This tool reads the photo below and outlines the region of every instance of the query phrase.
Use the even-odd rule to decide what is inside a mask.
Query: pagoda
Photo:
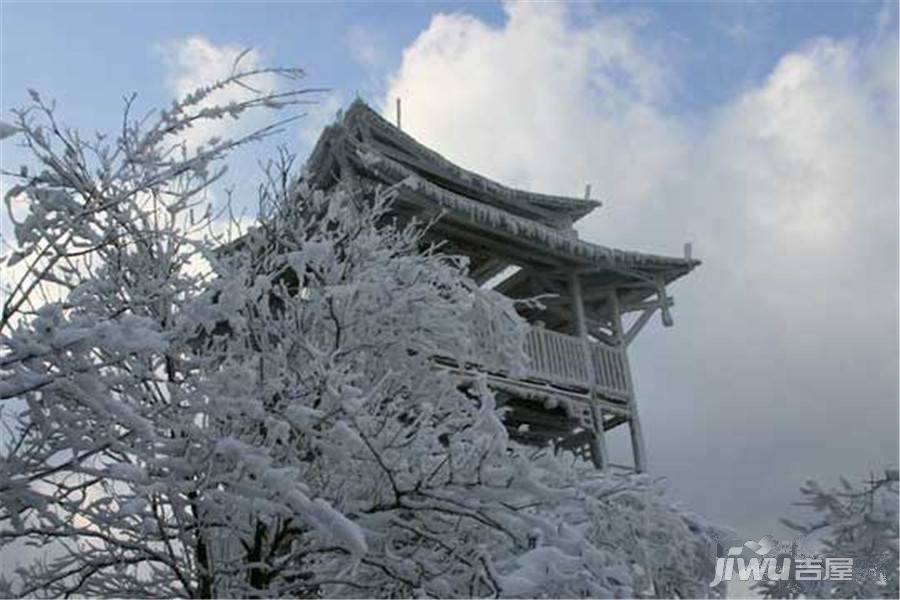
[[[514,374],[495,360],[474,356],[463,360],[435,356],[435,365],[457,373],[463,382],[484,376],[506,409],[505,421],[511,438],[523,443],[570,451],[605,470],[616,466],[643,472],[648,465],[627,349],[657,311],[664,326],[671,326],[673,300],[666,287],[701,263],[691,257],[689,244],[681,258],[609,248],[580,239],[573,225],[601,204],[595,200],[543,194],[511,188],[457,166],[420,143],[358,99],[322,132],[306,166],[311,185],[325,190],[341,182],[363,186],[390,186],[397,191],[391,209],[400,217],[432,221],[428,236],[441,241],[445,252],[469,257],[469,275],[476,283],[514,299],[542,297],[541,303],[525,303],[519,312],[531,325],[525,338],[526,370]],[[629,429],[632,460],[628,465],[611,465],[607,445],[608,431],[624,426]]]

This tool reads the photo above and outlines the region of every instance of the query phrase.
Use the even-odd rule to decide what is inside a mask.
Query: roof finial
[[[591,192],[591,184],[587,183],[585,187],[584,198],[586,200],[590,200]]]
[[[402,129],[401,122],[401,98],[397,96],[396,103],[396,125],[398,129]]]

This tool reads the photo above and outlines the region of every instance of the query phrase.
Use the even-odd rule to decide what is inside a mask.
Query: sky
[[[26,102],[28,87],[57,99],[63,120],[84,130],[115,128],[125,93],[138,92],[141,107],[160,106],[227,71],[238,52],[251,47],[248,64],[303,67],[308,86],[329,88],[303,119],[277,139],[305,158],[322,127],[358,95],[392,117],[394,98],[402,97],[404,130],[457,163],[509,185],[546,192],[580,196],[588,182],[604,205],[576,225],[583,239],[620,248],[680,255],[686,241],[704,264],[673,287],[675,327],[664,329],[654,320],[634,343],[632,359],[651,473],[667,478],[679,502],[749,538],[787,534],[778,517],[798,514],[791,504],[808,477],[835,484],[840,473],[857,482],[898,462],[898,19],[896,3],[482,3],[2,3],[0,7],[0,115]],[[239,154],[229,180],[238,191],[252,189],[256,164],[272,150],[267,144]],[[0,165],[12,169],[23,159],[19,148],[4,142]]]

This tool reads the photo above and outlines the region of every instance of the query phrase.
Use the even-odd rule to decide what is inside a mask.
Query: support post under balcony
[[[646,457],[641,426],[637,408],[636,397],[627,352],[627,337],[623,326],[617,291],[613,290],[609,295],[609,303],[614,334],[620,347],[624,364],[625,376],[627,381],[629,413],[629,424],[634,462],[636,472],[644,472],[646,468]]]
[[[596,386],[595,375],[591,350],[589,344],[587,324],[583,301],[583,296],[579,276],[574,270],[570,275],[570,287],[577,331],[577,334],[581,341],[584,364],[593,386]],[[591,458],[595,467],[605,471],[608,467],[608,454],[605,436],[603,414],[598,404],[592,401],[590,405],[591,415],[594,426],[594,435],[591,444]],[[593,400],[593,389],[591,395]]]

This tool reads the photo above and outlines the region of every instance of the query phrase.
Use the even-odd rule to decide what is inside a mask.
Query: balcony
[[[626,401],[630,394],[628,367],[624,354],[619,348],[605,345],[594,341],[587,342],[590,359],[586,360],[587,356],[583,347],[584,341],[580,338],[558,332],[537,327],[532,327],[527,334],[525,340],[525,350],[528,360],[525,378],[541,381],[554,385],[589,389],[614,399]]]
[[[507,332],[501,331],[497,323],[474,323],[472,329],[472,343],[465,361],[442,357],[437,360],[442,365],[466,372],[480,371],[489,375],[494,383],[506,388],[524,388],[584,401],[601,397],[606,403],[626,404],[631,396],[631,390],[627,359],[622,349],[536,326],[530,326],[524,337],[525,369],[517,372],[511,368],[513,361],[509,358],[508,349],[501,348],[498,342]]]

